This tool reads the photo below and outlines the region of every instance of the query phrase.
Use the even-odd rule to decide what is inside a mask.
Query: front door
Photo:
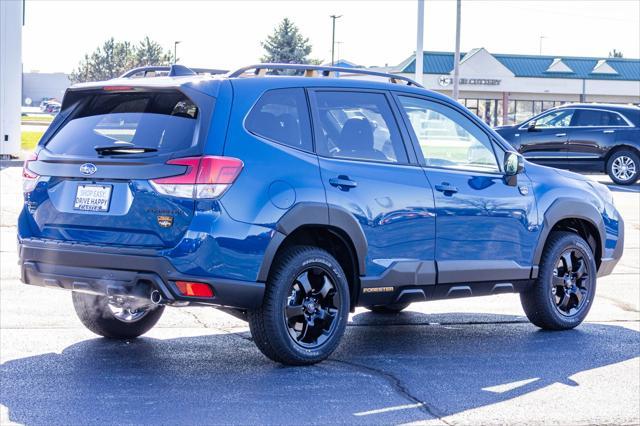
[[[531,184],[525,173],[518,175],[516,185],[504,178],[501,165],[504,152],[501,147],[494,143],[479,123],[461,111],[441,103],[423,98],[398,95],[397,98],[413,130],[416,146],[424,158],[424,171],[434,189],[436,213],[436,250],[435,255],[438,271],[438,284],[528,279],[530,275],[534,250],[538,234],[536,224],[537,214]]]
[[[520,153],[527,159],[534,162],[549,166],[562,168],[567,167],[567,156],[568,128],[570,124],[574,113],[574,109],[562,109],[552,111],[539,117],[533,122],[526,123],[521,130],[520,137]]]
[[[408,282],[393,282],[392,285],[415,284],[433,284],[435,269],[433,265],[435,241],[435,222],[433,196],[427,180],[419,165],[410,163],[410,156],[403,141],[409,137],[401,132],[388,94],[384,92],[361,92],[318,89],[310,92],[317,152],[328,204],[345,209],[357,219],[363,229],[368,245],[366,264],[368,276],[380,276],[390,269],[410,272],[404,275]],[[428,273],[421,275],[417,274],[421,267]]]

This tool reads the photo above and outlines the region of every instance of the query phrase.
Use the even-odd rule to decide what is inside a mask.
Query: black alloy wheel
[[[290,336],[296,343],[304,348],[314,349],[324,344],[332,333],[337,323],[336,318],[339,312],[340,296],[336,290],[336,286],[328,272],[318,266],[314,266],[302,271],[291,285],[284,312],[284,320]]]
[[[553,231],[547,239],[540,263],[537,279],[524,291],[520,295],[522,306],[529,320],[538,327],[548,330],[567,330],[575,327],[582,323],[586,317],[594,300],[596,289],[597,268],[593,248],[578,234],[565,231]]]
[[[583,254],[578,250],[574,248],[569,248],[560,255],[553,273],[551,294],[554,300],[555,305],[559,313],[566,316],[572,316],[577,314],[585,305],[586,297],[589,291],[589,285],[590,281],[588,267]]]
[[[326,359],[338,346],[346,328],[350,306],[349,284],[339,262],[327,250],[310,246],[293,246],[284,250],[277,258],[267,281],[262,306],[247,312],[251,334],[256,345],[266,356],[274,361],[289,365],[310,365]]]

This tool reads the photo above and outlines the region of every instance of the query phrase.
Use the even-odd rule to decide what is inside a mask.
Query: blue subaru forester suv
[[[594,299],[597,277],[609,274],[622,255],[624,227],[607,187],[578,175],[525,162],[502,138],[462,106],[403,77],[367,71],[300,65],[262,64],[219,75],[200,75],[183,66],[139,68],[116,80],[72,86],[66,93],[60,112],[23,168],[25,206],[20,216],[18,241],[23,283],[70,290],[78,317],[89,330],[109,338],[134,338],[146,332],[157,322],[166,306],[212,305],[247,320],[256,345],[266,356],[280,363],[299,365],[319,362],[333,353],[345,330],[349,312],[359,305],[377,312],[397,312],[418,301],[518,292],[527,317],[541,329],[570,329],[582,323]]]

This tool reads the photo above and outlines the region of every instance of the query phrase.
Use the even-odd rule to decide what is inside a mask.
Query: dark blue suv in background
[[[556,108],[553,108],[518,124],[496,128],[497,132],[528,160],[543,165],[584,172],[607,173],[616,184],[631,185],[640,180],[640,107],[631,105],[585,104],[567,104]]]
[[[413,302],[519,291],[526,316],[540,328],[559,330],[573,328],[584,320],[594,299],[597,276],[609,274],[622,255],[624,226],[607,187],[578,175],[525,162],[500,136],[458,103],[401,77],[373,72],[300,65],[260,64],[221,75],[199,75],[182,66],[172,66],[165,77],[137,78],[160,68],[135,70],[114,81],[75,85],[67,91],[60,112],[24,166],[24,208],[20,216],[18,242],[23,281],[28,284],[71,290],[75,309],[82,323],[94,333],[111,338],[132,338],[147,332],[159,319],[165,306],[213,305],[248,321],[256,345],[271,359],[286,364],[311,364],[327,358],[340,342],[350,313],[359,305],[377,312],[398,312]]]

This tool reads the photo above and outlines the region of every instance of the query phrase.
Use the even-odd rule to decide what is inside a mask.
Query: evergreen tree
[[[78,66],[71,74],[71,79],[73,83],[81,82],[106,80],[114,78],[135,67],[151,65],[168,65],[173,63],[173,56],[170,50],[165,51],[157,42],[151,40],[147,37],[135,46],[130,42],[126,41],[117,41],[112,37],[90,54],[85,54]]]
[[[164,65],[173,63],[173,54],[169,51],[165,52],[161,45],[157,42],[153,41],[147,36],[134,48],[135,56],[136,66],[160,65]]]
[[[261,59],[262,62],[299,64],[317,63],[319,62],[308,57],[313,47],[309,43],[309,39],[304,37],[299,31],[296,25],[288,18],[284,18],[283,20],[274,30],[261,45],[265,49],[266,53]]]

